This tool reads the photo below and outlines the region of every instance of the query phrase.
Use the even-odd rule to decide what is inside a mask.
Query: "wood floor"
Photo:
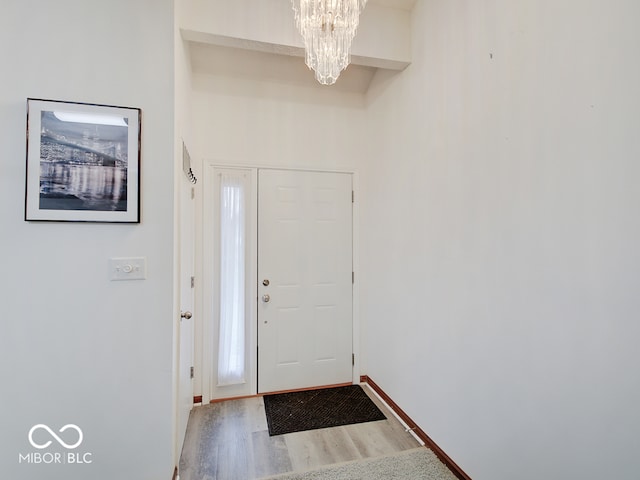
[[[363,385],[364,390],[387,416],[387,420],[287,434],[270,437],[268,432],[262,397],[226,401],[194,408],[190,416],[180,463],[180,480],[232,480],[255,479],[286,472],[307,470],[319,466],[371,457],[375,457],[418,447],[419,443],[404,427],[368,387]]]

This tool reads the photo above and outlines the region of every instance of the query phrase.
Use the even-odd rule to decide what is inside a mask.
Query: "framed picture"
[[[27,162],[25,216],[26,221],[110,222],[123,223],[140,223],[140,161],[141,109],[28,98],[27,103]]]

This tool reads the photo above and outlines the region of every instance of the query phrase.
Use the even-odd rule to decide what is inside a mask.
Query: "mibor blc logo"
[[[74,424],[68,424],[63,426],[56,432],[47,425],[43,424],[36,424],[28,431],[28,438],[30,445],[38,451],[31,452],[24,454],[19,452],[19,463],[36,464],[88,464],[92,463],[92,453],[87,452],[83,453],[69,451],[65,452],[56,451],[54,452],[42,452],[40,451],[57,444],[67,450],[74,450],[82,444],[84,437],[81,428]],[[46,432],[46,436],[42,433],[35,433],[41,431]]]
[[[52,439],[43,444],[36,443],[33,439],[33,433],[39,429],[47,431],[60,445],[67,449],[75,449],[82,443],[83,437],[83,431],[76,425],[72,424],[68,424],[62,427],[59,431],[60,434],[69,429],[73,429],[77,432],[78,436],[77,442],[72,444],[68,444],[57,435],[49,426],[42,424],[36,424],[30,430],[28,436],[29,441],[32,446],[37,449],[43,449],[48,447],[52,443]]]

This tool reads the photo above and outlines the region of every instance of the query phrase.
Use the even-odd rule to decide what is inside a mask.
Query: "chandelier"
[[[292,0],[293,9],[295,13],[297,27],[304,39],[305,49],[305,64],[315,72],[315,77],[321,84],[328,85],[334,84],[342,71],[350,64],[350,48],[358,26],[360,13],[366,4],[367,0]]]

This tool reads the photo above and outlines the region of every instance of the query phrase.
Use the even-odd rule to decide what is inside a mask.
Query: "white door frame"
[[[257,171],[263,169],[292,170],[312,172],[351,173],[355,198],[353,209],[353,237],[352,258],[355,281],[353,286],[352,305],[353,350],[355,357],[352,382],[359,383],[364,366],[362,361],[361,340],[361,330],[359,310],[359,283],[358,279],[359,261],[359,213],[357,193],[358,189],[358,175],[357,171],[314,168],[298,168],[277,166],[239,165],[227,164],[213,160],[205,160],[204,165],[202,205],[203,218],[202,231],[202,288],[195,291],[200,298],[195,301],[202,306],[202,315],[197,315],[198,330],[202,332],[202,365],[196,365],[196,372],[201,374],[202,401],[204,405],[213,399],[215,373],[213,370],[214,356],[217,351],[214,328],[214,309],[213,294],[216,283],[215,276],[214,249],[209,246],[214,245],[215,233],[214,216],[216,200],[215,177],[216,171],[221,169],[246,170],[251,171],[252,195],[257,191]],[[257,310],[253,308],[250,314],[249,324],[252,328],[246,332],[250,336],[249,347],[253,363],[247,365],[247,382],[244,387],[230,391],[228,395],[220,396],[215,399],[257,395]],[[257,301],[257,237],[254,230],[251,234],[249,282],[251,286],[248,295]],[[253,225],[257,225],[257,201],[253,197],[249,221]]]

